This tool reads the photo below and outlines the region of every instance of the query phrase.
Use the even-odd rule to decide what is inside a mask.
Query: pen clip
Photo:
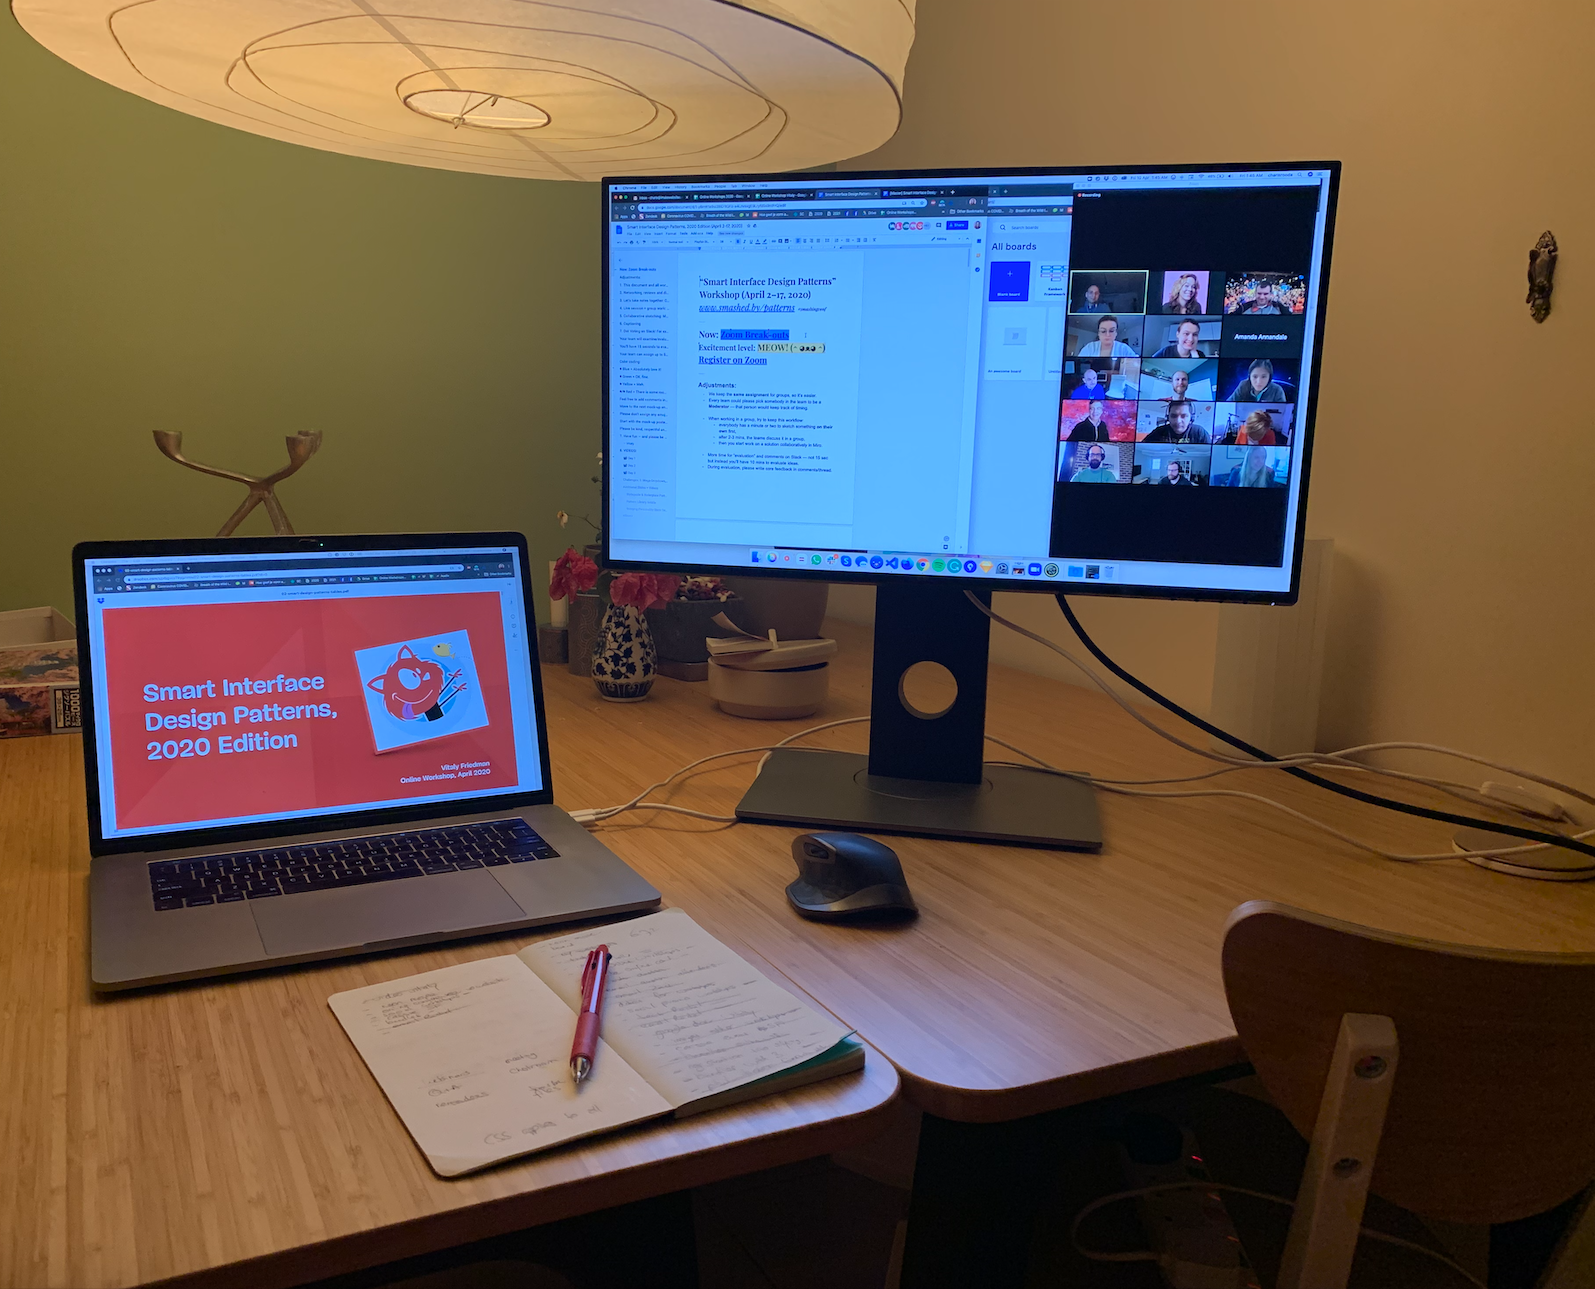
[[[587,1001],[592,982],[598,963],[599,950],[595,948],[589,952],[583,970],[580,987],[584,1006]]]

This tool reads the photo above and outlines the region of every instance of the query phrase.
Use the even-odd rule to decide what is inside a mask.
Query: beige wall
[[[1337,158],[1344,162],[1312,479],[1309,531],[1335,538],[1340,553],[1320,735],[1324,746],[1395,736],[1467,747],[1595,782],[1595,730],[1590,699],[1595,640],[1595,402],[1592,397],[1595,184],[1590,163],[1595,83],[1590,71],[1595,10],[1576,3],[1377,3],[1355,0],[1326,5],[1241,2],[1096,8],[1048,0],[921,0],[902,129],[890,144],[849,166],[1144,163]],[[1212,657],[1217,612],[1207,605],[1093,604],[1087,627],[1176,692],[1204,697],[1192,661]],[[1548,226],[1562,244],[1555,314],[1536,326],[1524,306],[1526,251]],[[1040,600],[1033,613],[1062,627],[1053,606]]]
[[[1345,162],[1309,526],[1339,543],[1338,594],[1322,729],[1327,744],[1395,735],[1468,745],[1595,781],[1589,689],[1595,532],[1586,480],[1595,476],[1588,374],[1592,343],[1591,9],[1569,3],[1211,4],[1091,10],[1047,0],[922,0],[902,132],[864,164],[899,165],[1153,162],[1338,157]],[[562,541],[548,514],[595,504],[587,477],[597,442],[597,261],[592,186],[492,179],[367,162],[263,140],[162,109],[82,76],[35,45],[0,14],[0,474],[0,608],[67,600],[67,550],[77,538],[211,532],[234,502],[228,485],[179,474],[148,443],[153,427],[184,428],[195,455],[262,471],[275,465],[280,434],[307,425],[326,430],[327,448],[283,496],[303,529],[520,526],[546,554]],[[1217,621],[1213,606],[1096,602],[1081,613],[1111,649],[1187,702],[1205,702]],[[1537,328],[1523,306],[1525,252],[1547,225],[1564,246],[1556,315]],[[1022,606],[1033,626],[1062,626],[1051,601],[1034,596]]]

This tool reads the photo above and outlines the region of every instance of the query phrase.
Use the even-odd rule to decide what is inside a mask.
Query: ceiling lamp
[[[122,89],[195,116],[277,139],[364,157],[456,170],[551,179],[595,179],[602,175],[792,170],[858,155],[888,140],[898,127],[903,71],[914,34],[914,0],[572,0],[562,4],[530,0],[12,0],[13,14],[34,39],[74,66]]]

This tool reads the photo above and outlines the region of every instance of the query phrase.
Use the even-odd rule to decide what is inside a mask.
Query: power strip
[[[1261,1289],[1219,1192],[1189,1187],[1141,1196],[1136,1205],[1150,1246],[1158,1255],[1158,1264],[1169,1289]],[[1119,1150],[1129,1189],[1212,1180],[1191,1131],[1159,1115],[1136,1115]]]

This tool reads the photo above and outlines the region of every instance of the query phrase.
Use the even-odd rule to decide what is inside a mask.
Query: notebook
[[[657,1117],[698,1113],[863,1068],[864,1048],[847,1030],[771,981],[677,908],[538,942],[524,950],[333,995],[328,1003],[434,1171],[445,1178],[462,1175],[508,1159]],[[602,1036],[592,1072],[578,1089],[568,1068],[586,954],[601,942],[614,954],[602,1018]]]

